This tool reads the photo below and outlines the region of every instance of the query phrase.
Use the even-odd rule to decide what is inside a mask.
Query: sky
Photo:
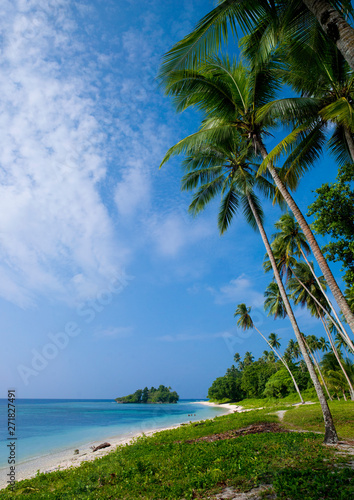
[[[217,231],[217,201],[195,219],[187,213],[190,194],[180,192],[181,158],[176,158],[159,170],[159,165],[168,148],[198,127],[198,114],[190,111],[177,115],[157,84],[156,76],[163,53],[192,29],[199,19],[213,7],[213,1],[141,0],[2,0],[0,8],[0,325],[1,339],[0,366],[1,396],[6,398],[8,389],[16,389],[18,398],[116,398],[147,386],[169,385],[183,398],[206,398],[209,386],[231,366],[235,352],[251,351],[257,359],[268,346],[254,332],[238,330],[233,314],[240,301],[252,306],[253,320],[266,336],[275,331],[281,339],[282,350],[293,336],[289,322],[269,319],[263,311],[263,293],[271,278],[261,269],[265,251],[259,235],[239,216],[222,238]],[[312,192],[323,182],[335,180],[336,164],[326,157],[303,180],[294,198],[305,213],[314,196]],[[299,325],[304,332],[322,336],[321,325],[304,311],[298,310]],[[280,210],[267,202],[266,230],[271,235]],[[339,279],[340,266],[331,266]]]

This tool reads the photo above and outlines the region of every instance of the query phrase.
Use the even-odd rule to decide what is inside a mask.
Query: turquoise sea
[[[181,400],[176,404],[118,404],[112,400],[74,400],[52,399],[19,399],[15,401],[16,409],[16,464],[30,459],[60,451],[78,448],[82,445],[114,436],[128,437],[138,433],[171,426],[180,423],[211,418],[226,413],[223,409],[210,407],[196,403],[195,400]],[[7,399],[0,399],[0,469],[7,466],[7,446],[8,441],[7,416]]]

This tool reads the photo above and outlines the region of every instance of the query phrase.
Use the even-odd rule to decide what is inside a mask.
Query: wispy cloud
[[[240,302],[245,303],[252,306],[259,307],[263,305],[264,299],[264,295],[255,289],[256,283],[251,280],[246,274],[241,274],[240,276],[219,288],[208,287],[208,290],[214,297],[216,304],[220,304],[235,303],[235,305]]]
[[[94,333],[94,338],[99,339],[110,339],[127,338],[132,336],[133,332],[133,327],[112,327],[108,328],[98,328]]]
[[[99,193],[99,186],[106,174],[106,159],[104,153],[105,136],[95,115],[95,101],[90,92],[94,82],[87,79],[81,67],[81,44],[74,37],[76,27],[70,13],[70,4],[67,0],[35,1],[5,1],[0,10],[2,46],[2,55],[0,63],[0,93],[1,97],[0,134],[2,139],[0,157],[0,295],[25,307],[33,302],[37,293],[51,292],[67,300],[84,299],[91,295],[108,279],[117,272],[117,266],[124,261],[125,248],[117,246],[111,221]]]

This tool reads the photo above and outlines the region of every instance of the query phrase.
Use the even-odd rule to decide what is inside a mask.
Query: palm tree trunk
[[[342,364],[339,356],[334,344],[332,336],[325,323],[322,316],[318,310],[318,314],[320,315],[321,320],[326,332],[330,342],[333,352],[342,371],[345,377],[349,387],[350,396],[352,401],[354,401],[354,389],[350,380]]]
[[[330,395],[328,388],[326,384],[323,376],[316,358],[314,354],[306,342],[309,352],[316,367],[318,371],[323,384],[325,388],[329,399],[332,401],[332,397]]]
[[[299,247],[302,256],[307,264],[319,287],[322,293],[330,307],[337,321],[340,326],[340,329],[338,326],[333,320],[333,319],[319,302],[312,296],[310,292],[308,292],[325,313],[327,314],[337,329],[341,336],[352,349],[354,346],[343,325],[338,316],[338,315],[329,298],[325,292],[314,270],[310,264],[303,250]],[[302,283],[302,286],[306,287]]]
[[[302,0],[308,9],[313,13],[323,30],[327,35],[335,44],[352,69],[354,71],[354,30],[347,22],[340,13],[333,8],[330,2],[323,0]]]
[[[259,230],[271,263],[276,281],[278,285],[285,308],[293,328],[297,340],[304,360],[308,369],[320,403],[323,415],[325,427],[325,431],[324,444],[335,444],[338,442],[338,438],[331,413],[320,383],[312,363],[310,359],[294,315],[280,276],[272,250],[269,241],[257,212],[250,197],[248,197],[249,204]]]
[[[354,349],[354,346],[351,340],[348,336],[344,330],[345,336],[341,330],[341,329],[328,312],[312,293],[310,291],[306,286],[296,275],[292,268],[290,268],[291,272],[294,277],[298,282],[306,291],[309,295],[314,301],[322,310],[325,313],[336,328],[338,332],[344,341],[345,343],[349,345],[349,347]],[[319,286],[321,286],[321,283],[319,281],[313,273]],[[324,292],[322,287],[321,287],[322,293],[327,297]],[[307,263],[311,271],[312,269],[308,262]],[[341,326],[344,328],[340,321]]]
[[[348,128],[346,127],[344,127],[345,136],[349,151],[353,162],[354,162],[354,142],[353,137]]]
[[[354,334],[354,316],[330,269],[313,234],[302,213],[272,165],[268,164],[267,167],[276,185],[284,199],[293,213],[303,232],[311,248],[313,254],[336,301],[352,331]],[[253,138],[253,139],[263,158],[265,160],[268,154],[260,137],[256,133]]]
[[[304,402],[302,396],[295,379],[289,367],[285,361],[282,357],[263,335],[255,326],[253,323],[253,328],[258,332],[267,343],[283,364],[289,373],[291,377],[296,390],[300,398],[301,403],[303,404]]]

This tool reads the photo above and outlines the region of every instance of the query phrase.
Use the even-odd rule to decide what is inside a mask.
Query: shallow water
[[[53,453],[70,448],[75,448],[81,445],[115,436],[128,437],[140,432],[167,427],[185,422],[207,419],[226,413],[224,409],[210,407],[196,403],[195,400],[182,400],[175,404],[119,404],[111,400],[93,400],[17,399],[16,404],[16,464],[20,463],[29,459]],[[0,402],[0,418],[5,420],[0,427],[0,467],[7,467],[7,446],[8,438],[6,417],[7,413],[7,400],[3,399]]]

